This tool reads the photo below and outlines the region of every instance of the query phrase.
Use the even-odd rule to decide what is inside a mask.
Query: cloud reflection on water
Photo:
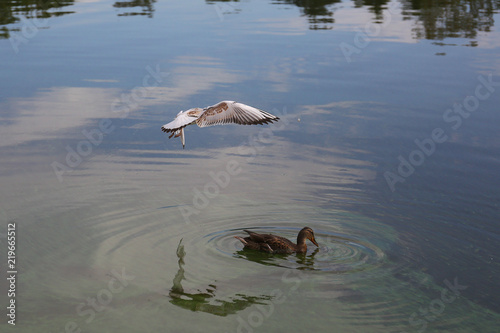
[[[112,119],[123,118],[123,114],[113,112],[112,103],[131,92],[123,91],[117,88],[105,87],[52,87],[47,89],[39,89],[34,96],[12,99],[4,103],[4,108],[12,111],[4,118],[0,128],[4,137],[0,142],[0,146],[11,146],[37,140],[46,140],[61,139],[65,137],[81,137],[81,126],[95,127],[99,119],[108,118]],[[179,110],[168,109],[168,104],[173,103],[177,104],[192,95],[213,89],[216,85],[236,83],[242,79],[236,72],[225,69],[216,59],[187,56],[178,58],[173,61],[182,64],[171,68],[161,69],[171,73],[171,77],[165,85],[157,86],[150,86],[145,89],[147,96],[136,102],[131,110],[135,111],[145,108],[158,105],[166,105],[165,119],[175,115]],[[98,84],[117,84],[114,80],[89,78],[84,81],[92,81],[99,80]],[[125,117],[133,117],[135,112],[130,112]],[[142,82],[142,78],[138,77],[137,82]],[[96,120],[96,124],[91,123]]]

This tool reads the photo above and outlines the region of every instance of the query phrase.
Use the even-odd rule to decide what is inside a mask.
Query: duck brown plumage
[[[297,237],[297,244],[295,244],[291,241],[283,237],[270,234],[260,234],[247,230],[243,230],[250,235],[244,238],[238,236],[234,236],[243,243],[245,248],[262,251],[270,253],[291,253],[295,252],[299,253],[303,253],[307,252],[306,239],[309,239],[314,245],[319,246],[316,241],[313,230],[308,227],[304,227],[299,233]]]

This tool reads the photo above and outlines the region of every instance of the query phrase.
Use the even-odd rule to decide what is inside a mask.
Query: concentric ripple
[[[221,256],[230,256],[245,259],[263,264],[295,269],[321,271],[345,274],[368,270],[378,267],[383,261],[385,257],[384,251],[370,242],[350,236],[315,228],[315,235],[319,248],[308,241],[308,250],[306,254],[278,255],[243,249],[243,245],[233,236],[243,236],[247,234],[241,229],[231,229],[210,233],[204,237],[209,247]],[[283,227],[257,227],[252,229],[257,232],[268,233],[283,236],[291,240],[295,240],[297,234],[300,229]]]

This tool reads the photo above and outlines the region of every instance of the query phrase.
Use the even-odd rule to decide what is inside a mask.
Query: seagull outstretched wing
[[[279,118],[262,110],[240,103],[232,101],[222,101],[215,105],[206,108],[196,121],[197,125],[200,127],[205,127],[233,123],[243,125],[264,124],[271,123],[278,120]]]

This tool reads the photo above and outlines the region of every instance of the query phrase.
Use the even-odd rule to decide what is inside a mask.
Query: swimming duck
[[[291,241],[283,237],[270,234],[260,234],[247,230],[242,230],[249,234],[249,237],[241,238],[243,237],[234,236],[244,244],[244,248],[267,252],[270,253],[291,253],[295,252],[299,253],[303,253],[307,252],[306,238],[308,239],[315,245],[319,247],[315,239],[314,233],[312,229],[308,227],[304,227],[298,234],[297,239],[297,244],[295,244]]]
[[[161,127],[162,131],[166,133],[171,133],[169,138],[176,137],[181,137],[183,148],[185,147],[185,139],[184,128],[189,125],[196,124],[200,127],[205,127],[233,123],[243,125],[267,124],[279,120],[279,118],[267,112],[242,103],[231,101],[222,101],[214,105],[203,108],[193,108],[186,111],[180,111],[177,115],[174,120],[166,124]]]

